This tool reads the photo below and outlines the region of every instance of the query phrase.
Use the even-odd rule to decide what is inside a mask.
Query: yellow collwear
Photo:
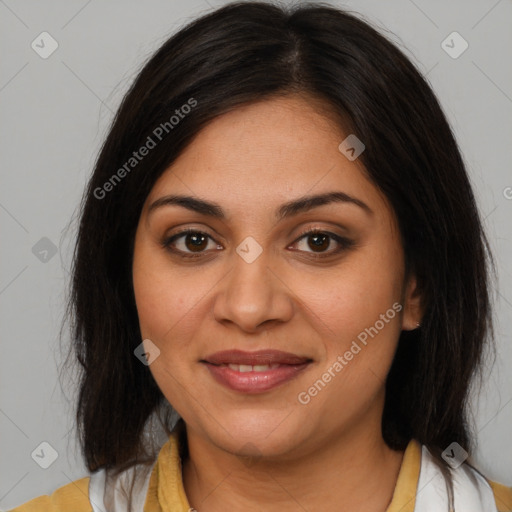
[[[407,446],[399,473],[392,500],[386,512],[442,512],[446,504],[444,479],[434,463],[429,451],[413,439]],[[178,451],[179,441],[177,432],[173,432],[161,449],[154,464],[148,469],[138,496],[140,512],[188,512],[192,510],[188,502],[182,481],[181,462]],[[116,512],[126,510],[122,495],[116,492],[109,495],[104,484],[104,472],[96,472],[92,476],[77,480],[58,489],[50,496],[41,496],[13,509],[12,512]],[[485,480],[465,463],[453,471],[455,492],[455,510],[463,512],[512,512],[512,488]]]

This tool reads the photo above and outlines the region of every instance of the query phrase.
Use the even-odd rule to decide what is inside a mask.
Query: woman
[[[134,511],[305,510],[387,512],[512,510],[512,489],[488,480],[470,464],[473,445],[466,414],[469,385],[481,366],[486,342],[492,335],[488,283],[488,247],[459,150],[435,96],[420,74],[398,49],[359,18],[327,6],[306,6],[288,10],[267,4],[247,2],[228,5],[193,22],[167,41],[145,65],[120,107],[98,159],[85,196],[75,256],[70,307],[78,360],[83,368],[77,416],[84,458],[92,475],[14,509],[18,511]],[[153,431],[160,421],[166,432],[163,447]]]

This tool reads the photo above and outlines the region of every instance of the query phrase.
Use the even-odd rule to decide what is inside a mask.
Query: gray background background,
[[[226,3],[222,0],[152,0],[144,2],[112,0],[28,1],[0,0],[0,131],[1,185],[0,194],[1,261],[0,270],[0,298],[2,349],[0,376],[0,508],[7,509],[87,474],[75,444],[72,377],[59,380],[59,328],[62,317],[74,229],[65,230],[77,206],[109,122],[121,98],[143,61],[173,32],[194,17]],[[428,76],[455,131],[467,162],[496,257],[499,273],[496,308],[498,356],[480,399],[474,399],[478,448],[476,456],[482,470],[491,478],[512,486],[512,345],[510,324],[512,319],[512,37],[512,0],[429,0],[355,0],[343,4],[365,16],[377,26],[393,32],[407,53]],[[30,46],[42,31],[48,31],[60,46],[48,59],[42,59]],[[45,471],[30,456],[43,440],[51,444],[59,454],[57,460]],[[455,30],[470,44],[467,50],[455,60],[444,51],[440,43]]]

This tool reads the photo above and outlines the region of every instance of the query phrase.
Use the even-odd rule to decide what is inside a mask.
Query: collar
[[[147,512],[157,510],[179,512],[188,512],[192,510],[187,498],[183,485],[181,459],[179,449],[183,434],[175,431],[170,435],[169,439],[161,449],[150,480],[145,508]],[[420,444],[415,440],[411,440],[406,448],[397,480],[392,500],[385,512],[414,512],[416,492],[420,471],[422,450]]]

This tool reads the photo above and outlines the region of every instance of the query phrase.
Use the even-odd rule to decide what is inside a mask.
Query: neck
[[[230,510],[281,512],[304,510],[367,512],[385,512],[392,498],[404,452],[392,451],[381,437],[371,436],[375,429],[354,429],[350,433],[320,436],[321,440],[312,450],[278,460],[266,457],[249,461],[218,448],[194,431],[187,428],[189,456],[183,463],[183,477],[185,489],[191,506],[199,512],[216,512]],[[380,433],[380,422],[376,431]]]

